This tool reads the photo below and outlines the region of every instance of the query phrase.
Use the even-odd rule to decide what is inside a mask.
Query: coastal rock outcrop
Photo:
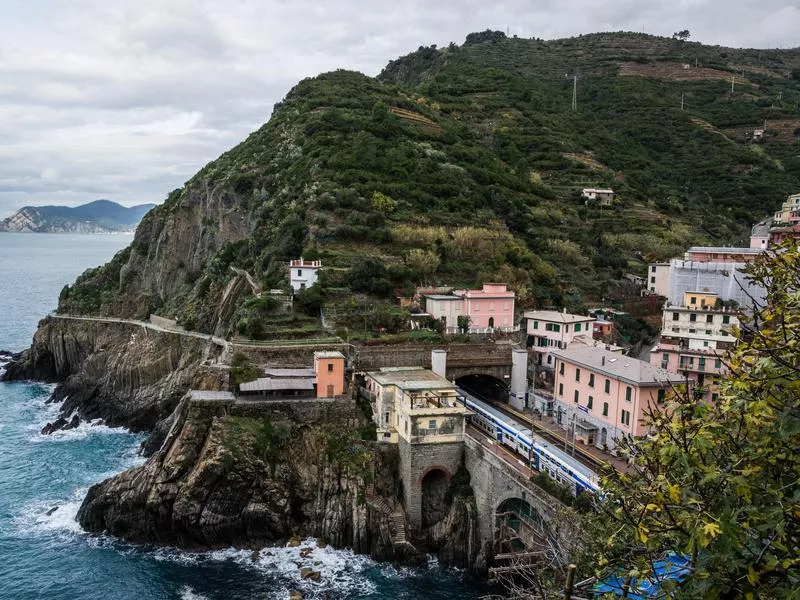
[[[256,548],[285,541],[294,536],[323,538],[330,544],[380,556],[393,556],[390,530],[380,523],[386,517],[370,508],[365,500],[365,489],[374,473],[392,473],[393,448],[359,441],[345,423],[326,412],[319,420],[300,424],[279,411],[252,417],[253,406],[237,410],[229,406],[196,404],[187,398],[182,401],[172,428],[161,448],[143,465],[120,474],[92,487],[78,513],[78,522],[90,532],[106,532],[130,541],[175,545],[187,548],[207,548],[231,545]],[[391,496],[395,480],[370,481],[375,490]]]
[[[49,317],[40,322],[31,347],[7,365],[3,380],[31,379],[59,383],[53,395],[53,400],[62,402],[60,416],[69,419],[76,413],[83,420],[101,419],[110,426],[125,426],[134,431],[149,431],[161,420],[168,417],[189,388],[216,389],[225,381],[214,374],[211,378],[201,366],[204,357],[214,350],[206,340],[150,329],[124,322],[82,321]]]

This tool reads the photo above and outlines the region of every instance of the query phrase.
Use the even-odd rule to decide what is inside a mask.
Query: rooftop
[[[586,347],[584,348],[571,348],[564,350],[559,350],[553,353],[557,358],[586,368],[596,372],[640,386],[649,386],[667,383],[681,383],[684,379],[679,375],[670,373],[647,362],[632,357],[624,356],[600,348]]]
[[[190,390],[189,395],[192,400],[234,401],[235,397],[232,392],[222,391],[194,390]]]
[[[263,371],[268,378],[311,378],[315,377],[315,373],[314,369],[310,367],[298,368],[272,368],[268,367]]]
[[[427,295],[425,297],[430,299],[437,300],[455,300],[462,301],[464,297],[455,295],[435,294]]]
[[[452,382],[428,369],[420,367],[391,367],[369,372],[366,375],[371,378],[380,385],[395,385],[405,390],[413,390],[437,388],[454,388],[455,386]]]
[[[579,322],[596,321],[595,317],[589,316],[578,315],[551,310],[543,310],[539,311],[527,311],[523,313],[523,318],[560,323],[574,323]]]
[[[716,253],[739,254],[758,254],[763,252],[764,250],[760,248],[720,247],[701,247],[698,246],[694,247],[690,247],[688,250],[689,253]]]
[[[239,388],[241,392],[256,392],[285,391],[314,390],[314,378],[260,378],[253,381],[240,384]]]
[[[344,355],[338,351],[316,351],[313,356],[317,359],[345,359]]]

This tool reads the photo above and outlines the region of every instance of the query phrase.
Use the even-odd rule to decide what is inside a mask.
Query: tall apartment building
[[[687,292],[681,305],[669,305],[664,308],[662,320],[662,335],[658,345],[651,351],[650,360],[651,364],[683,376],[690,382],[698,398],[715,400],[720,377],[725,375],[725,351],[737,343],[732,330],[740,325],[737,313],[729,308],[716,308],[716,297],[710,293]]]
[[[553,360],[551,353],[555,350],[567,348],[573,341],[576,336],[585,335],[591,338],[593,334],[593,324],[596,319],[592,316],[577,315],[563,312],[548,310],[523,312],[528,339],[528,347],[536,352],[536,364],[553,368]]]

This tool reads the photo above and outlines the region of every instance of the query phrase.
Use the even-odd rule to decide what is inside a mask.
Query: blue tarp
[[[665,597],[665,593],[661,590],[661,582],[668,581],[681,582],[690,574],[689,557],[669,552],[664,560],[654,562],[654,573],[650,578],[642,580],[632,579],[629,586],[628,597],[634,600],[647,600]],[[592,592],[597,596],[608,593],[613,593],[618,596],[622,596],[627,576],[613,575],[594,585]]]

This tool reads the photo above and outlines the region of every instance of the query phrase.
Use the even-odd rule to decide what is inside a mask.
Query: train
[[[470,423],[526,460],[532,469],[546,473],[556,481],[569,487],[572,493],[576,496],[584,491],[600,493],[599,475],[559,448],[536,435],[517,420],[498,410],[466,390],[458,388],[458,392],[465,406],[474,413],[468,417]]]

